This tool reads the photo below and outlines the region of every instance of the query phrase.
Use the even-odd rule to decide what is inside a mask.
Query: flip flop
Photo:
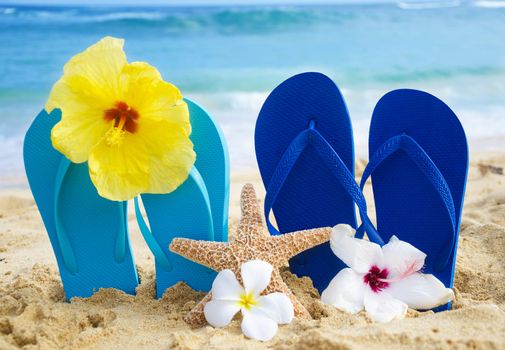
[[[225,140],[219,128],[207,112],[195,103],[186,99],[189,108],[192,131],[191,137],[197,157],[195,164],[186,182],[173,192],[163,195],[143,194],[141,198],[145,209],[150,229],[142,216],[137,198],[135,201],[137,217],[140,229],[155,258],[157,289],[157,296],[161,297],[165,290],[178,282],[183,281],[196,290],[209,291],[216,275],[214,271],[190,261],[169,251],[168,246],[174,237],[183,237],[200,240],[227,241],[229,185],[229,160]]]
[[[356,228],[355,202],[366,219],[366,203],[360,190],[354,179],[354,161],[353,138],[351,122],[344,100],[337,86],[326,75],[311,72],[293,76],[274,89],[265,102],[260,112],[256,125],[255,137],[256,155],[262,179],[266,189],[265,206],[265,216],[269,230],[272,235],[306,229],[329,226],[344,223]],[[310,276],[314,285],[320,292],[326,288],[330,281],[345,265],[331,251],[329,242],[299,254],[290,261],[290,270],[299,276]],[[278,230],[270,223],[269,215],[272,208],[278,226]]]
[[[379,100],[374,110],[370,128],[369,145],[370,160],[364,172],[361,182],[361,189],[365,185],[367,178],[371,176],[377,216],[377,230],[380,236],[369,238],[379,244],[386,243],[393,234],[410,243],[427,254],[424,272],[433,274],[451,289],[453,285],[456,251],[468,170],[468,146],[463,128],[454,112],[441,100],[425,92],[407,89],[391,91]]]
[[[48,115],[44,110],[37,116],[27,132],[24,142],[24,162],[29,184],[51,242],[55,254],[67,300],[73,297],[88,297],[101,288],[116,288],[133,295],[138,284],[138,278],[131,251],[127,229],[126,202],[111,201],[99,196],[90,178],[87,163],[79,164],[72,163],[64,156],[53,148],[50,137],[51,129],[61,118],[61,112],[57,109]]]

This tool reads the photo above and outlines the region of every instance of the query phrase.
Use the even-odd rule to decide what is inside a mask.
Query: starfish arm
[[[272,244],[279,253],[277,254],[280,263],[282,261],[284,262],[289,260],[289,259],[306,250],[329,241],[331,232],[330,226],[325,228],[318,228],[288,233],[272,237]]]
[[[241,213],[240,226],[245,225],[251,225],[262,226],[263,222],[262,215],[258,204],[257,199],[254,188],[251,184],[247,184],[243,186],[241,196]]]
[[[272,279],[270,284],[269,284],[263,293],[264,295],[276,292],[284,293],[288,296],[293,304],[295,316],[302,319],[312,319],[311,315],[305,307],[296,297],[290,289],[282,279],[278,271],[274,271],[272,275]]]
[[[212,299],[212,295],[213,294],[209,293],[184,317],[184,321],[192,328],[196,328],[201,327],[207,323],[204,312],[204,308],[206,303]]]
[[[229,250],[228,243],[222,242],[201,241],[184,238],[174,238],[170,244],[169,248],[172,252],[182,256],[194,262],[208,267],[216,271],[219,271],[226,268],[226,262],[230,259],[228,258]]]

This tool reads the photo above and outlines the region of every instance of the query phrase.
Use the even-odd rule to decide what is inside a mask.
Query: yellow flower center
[[[250,310],[253,305],[254,307],[258,303],[253,293],[249,293],[247,294],[242,294],[241,293],[240,298],[238,303],[239,307],[244,308],[247,310]]]
[[[104,118],[106,121],[113,122],[113,126],[106,134],[107,143],[111,146],[119,145],[127,132],[133,134],[137,132],[140,115],[136,110],[129,106],[124,101],[120,101],[115,103],[114,107],[104,111]]]

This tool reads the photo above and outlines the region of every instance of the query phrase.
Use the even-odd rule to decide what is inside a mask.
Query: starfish
[[[234,240],[230,243],[226,242],[200,241],[183,238],[174,238],[170,245],[171,251],[199,264],[206,266],[218,272],[230,268],[241,284],[240,268],[243,263],[252,260],[262,260],[271,264],[274,268],[270,283],[263,294],[278,292],[284,293],[289,296],[293,304],[296,316],[300,318],[311,319],[309,312],[298,300],[282,279],[279,268],[285,266],[290,258],[308,249],[329,241],[331,228],[319,228],[293,232],[275,236],[270,236],[263,222],[253,186],[247,183],[242,189],[241,198],[241,206],[242,216],[239,223]],[[193,328],[205,325],[206,321],[203,310],[206,303],[211,300],[212,296],[210,291],[183,319]]]

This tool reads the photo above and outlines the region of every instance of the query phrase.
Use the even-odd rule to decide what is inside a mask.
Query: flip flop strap
[[[61,190],[63,182],[72,164],[66,157],[62,157],[57,172],[55,179],[54,213],[54,219],[57,239],[65,267],[70,273],[75,275],[78,271],[78,264],[69,237],[61,220],[60,211],[59,212]],[[126,254],[126,202],[117,202],[120,219],[116,238],[114,255],[116,262],[120,263],[124,261]]]
[[[267,188],[264,208],[265,218],[269,231],[273,235],[278,235],[281,233],[271,224],[269,216],[270,212],[288,176],[292,170],[299,157],[308,146],[312,145],[324,163],[331,172],[340,182],[351,197],[358,207],[362,221],[367,232],[371,237],[382,242],[381,238],[376,231],[367,214],[367,205],[364,197],[353,176],[332,146],[328,142],[315,128],[315,124],[312,121],[309,128],[303,131],[293,140],[284,153],[275,170]]]
[[[380,147],[375,152],[370,159],[368,164],[363,173],[360,185],[362,191],[368,179],[371,175],[383,161],[398,151],[403,150],[415,163],[428,179],[439,195],[450,218],[453,232],[451,244],[446,247],[435,265],[435,269],[439,270],[444,269],[449,261],[454,246],[457,226],[454,203],[450,189],[445,179],[439,169],[420,145],[410,136],[405,134],[395,136],[389,139]]]
[[[168,272],[172,270],[173,266],[168,256],[163,249],[156,238],[152,233],[141,211],[138,199],[139,197],[134,198],[135,211],[137,220],[140,231],[144,238],[148,246],[155,257],[156,261],[162,268]],[[200,191],[208,196],[208,192],[203,179],[197,169],[193,167],[189,175],[199,187]],[[209,217],[210,222],[209,226],[208,239],[212,240],[214,236],[212,217]],[[211,213],[211,207],[207,212]]]

